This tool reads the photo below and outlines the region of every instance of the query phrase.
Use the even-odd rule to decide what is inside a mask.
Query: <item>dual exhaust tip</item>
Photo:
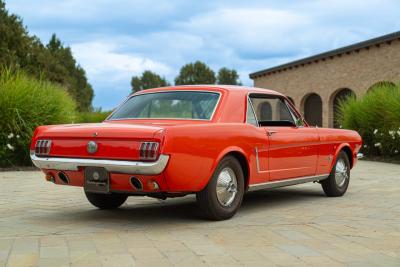
[[[68,175],[63,172],[58,172],[57,175],[58,179],[64,184],[69,184],[70,182]],[[56,181],[55,175],[54,177],[51,173],[47,173],[45,179],[48,181],[55,183]]]
[[[133,176],[130,179],[130,183],[133,188],[138,191],[142,191],[143,189],[143,184],[140,179],[137,178]],[[156,191],[160,190],[160,187],[158,183],[154,180],[147,180],[147,189],[154,190],[152,191]]]
[[[133,176],[130,179],[130,183],[133,188],[138,191],[142,191],[143,189],[143,185],[140,179],[137,178]],[[69,184],[70,182],[70,180],[67,174],[61,171],[62,172],[58,172],[57,175],[58,179],[64,184]],[[147,183],[147,187],[150,189],[155,190],[159,190],[160,188],[157,182],[153,180],[149,180]],[[46,180],[51,182],[55,183],[56,179],[55,178],[52,174],[47,174],[46,176]]]

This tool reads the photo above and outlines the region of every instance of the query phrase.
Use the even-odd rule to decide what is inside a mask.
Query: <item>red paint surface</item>
[[[356,132],[347,130],[306,127],[256,127],[245,123],[247,97],[248,93],[256,93],[281,95],[274,91],[264,89],[237,87],[195,86],[152,89],[143,91],[136,94],[169,90],[207,90],[221,93],[221,98],[215,113],[211,121],[192,120],[140,119],[111,121],[95,124],[45,126],[38,127],[32,139],[31,150],[38,139],[49,139],[53,141],[50,156],[59,157],[97,158],[123,160],[138,160],[140,141],[156,141],[161,143],[159,153],[170,155],[170,159],[164,172],[157,176],[143,176],[111,173],[111,189],[117,191],[134,191],[129,182],[131,175],[140,178],[145,186],[148,179],[157,180],[162,192],[194,192],[202,190],[208,182],[219,161],[229,153],[238,153],[246,159],[249,172],[248,183],[255,184],[274,180],[278,180],[329,173],[340,150],[346,147],[350,149],[355,165],[357,152],[361,144],[361,138]],[[72,172],[66,172],[70,178],[72,185],[83,186],[83,171]],[[86,149],[87,141],[95,140],[99,145],[98,153],[89,154]],[[258,148],[259,168],[257,169],[255,148]],[[271,136],[267,136],[266,131],[277,131]]]

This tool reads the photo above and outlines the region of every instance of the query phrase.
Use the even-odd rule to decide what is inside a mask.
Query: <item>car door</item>
[[[268,137],[268,164],[269,180],[280,180],[315,175],[316,171],[318,152],[318,145],[319,141],[316,129],[303,125],[297,125],[298,120],[297,115],[292,111],[285,98],[281,96],[275,95],[253,94],[250,98],[253,106],[260,126],[264,128],[265,132]]]

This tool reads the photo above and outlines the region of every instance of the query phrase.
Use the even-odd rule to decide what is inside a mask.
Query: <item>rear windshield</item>
[[[180,91],[176,91],[172,92],[163,92],[143,94],[137,95],[130,98],[113,113],[109,120],[122,119],[174,119],[193,119],[210,120],[215,109],[219,98],[219,94],[210,92]]]

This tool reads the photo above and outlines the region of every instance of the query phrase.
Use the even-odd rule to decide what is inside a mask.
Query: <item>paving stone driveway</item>
[[[41,172],[0,172],[0,266],[167,266],[286,266],[400,266],[400,165],[361,161],[353,172],[349,190],[343,198],[326,198],[319,184],[309,184],[248,194],[238,214],[231,220],[220,222],[211,222],[203,220],[192,197],[160,201],[148,198],[131,197],[121,209],[114,211],[98,211],[87,203],[81,188],[54,185],[44,180]]]

